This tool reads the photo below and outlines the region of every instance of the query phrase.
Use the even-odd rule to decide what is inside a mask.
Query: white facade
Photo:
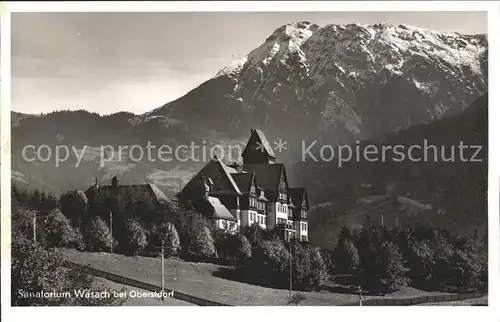
[[[223,219],[214,219],[212,220],[215,226],[220,229],[227,230],[230,232],[236,232],[238,231],[238,227],[237,222]]]
[[[236,219],[237,217],[237,228],[239,232],[239,230],[242,225],[241,220],[241,211],[239,209],[235,209],[230,211],[233,216],[235,216]]]
[[[305,237],[306,242],[308,239],[308,222],[306,221],[296,221],[295,224],[295,228],[297,232],[297,237],[301,240],[303,240]]]
[[[253,223],[258,222],[259,222],[259,217],[257,216],[261,216],[254,210],[241,210],[240,215],[241,213],[241,226],[243,227],[247,227],[252,225]],[[264,222],[264,229],[265,227],[265,220]]]

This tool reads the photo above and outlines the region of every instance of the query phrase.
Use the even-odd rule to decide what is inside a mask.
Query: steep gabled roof
[[[284,164],[244,164],[243,167],[246,172],[254,172],[256,176],[256,180],[260,186],[267,190],[272,191],[277,191],[282,173],[286,170]]]
[[[213,181],[214,185],[214,192],[220,193],[224,193],[235,194],[241,195],[241,191],[231,175],[233,173],[238,173],[235,169],[225,165],[216,157],[215,157],[190,180],[184,187],[181,191],[188,193],[197,189],[202,183],[203,178],[209,178]]]
[[[122,185],[117,186],[115,191],[119,194],[124,195],[131,193],[137,194],[138,193],[145,193],[155,198],[159,203],[166,204],[170,203],[171,201],[155,184],[149,183],[144,184]],[[98,192],[105,192],[110,191],[114,188],[109,185],[104,186],[99,186],[97,189]],[[96,189],[95,186],[91,186],[86,192],[87,195],[92,189]]]
[[[170,203],[171,201],[159,188],[154,184],[150,183],[148,184],[151,190],[160,202],[167,203],[167,202]]]
[[[233,221],[238,221],[231,213],[222,203],[219,199],[215,197],[209,196],[208,199],[202,199],[193,204],[196,209],[204,216],[209,219],[223,219]]]
[[[239,173],[232,173],[231,175],[239,188],[241,192],[245,194],[250,192],[251,186],[252,184],[255,179],[255,173],[253,172],[243,172]]]
[[[242,154],[242,156],[249,152],[255,151],[260,148],[262,149],[262,152],[264,152],[269,156],[275,159],[276,157],[271,146],[269,142],[262,131],[258,129],[251,129],[251,135],[247,144]]]

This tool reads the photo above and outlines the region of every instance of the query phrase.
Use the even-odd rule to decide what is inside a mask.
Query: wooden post
[[[289,283],[289,294],[290,300],[292,297],[292,247],[291,242],[292,244],[292,240],[293,239],[289,238],[290,258],[290,265],[289,272],[290,270]]]
[[[36,212],[33,212],[33,239],[35,246],[37,242],[36,237]]]
[[[164,262],[164,247],[163,242],[162,240],[161,251],[161,299],[163,302],[164,298]]]
[[[113,228],[112,221],[112,212],[110,212],[110,233],[112,238],[113,236],[113,231],[112,226]],[[111,253],[113,253],[113,243],[112,241],[110,249]]]

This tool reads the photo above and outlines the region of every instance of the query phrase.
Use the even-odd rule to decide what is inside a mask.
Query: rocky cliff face
[[[299,159],[300,140],[327,141],[329,145],[351,143],[357,139],[369,139],[418,124],[430,122],[462,111],[475,99],[486,92],[484,67],[487,44],[485,35],[464,35],[453,33],[441,33],[405,25],[396,26],[383,24],[364,26],[356,24],[319,26],[304,21],[279,27],[257,48],[220,71],[215,76],[180,98],[142,115],[120,113],[104,117],[83,112],[60,112],[29,118],[16,114],[13,124],[13,168],[20,171],[15,175],[25,181],[29,170],[32,182],[36,174],[37,180],[54,189],[61,187],[68,189],[78,184],[89,185],[95,176],[110,177],[120,172],[131,180],[146,179],[161,185],[180,175],[185,177],[202,167],[204,163],[149,162],[124,159],[99,165],[94,150],[90,149],[82,166],[74,169],[74,164],[57,167],[48,163],[24,163],[20,157],[20,150],[27,144],[63,144],[81,146],[85,144],[94,147],[110,144],[137,144],[146,146],[149,141],[155,144],[184,144],[192,140],[226,145],[248,138],[250,128],[261,128],[271,140],[282,138],[288,142],[288,150],[277,158],[288,163]]]
[[[469,36],[451,33],[444,34],[411,26],[382,24],[367,26],[357,24],[318,26],[305,21],[280,27],[259,47],[222,70],[213,78],[181,99],[170,103],[148,114],[173,119],[181,119],[188,124],[195,123],[197,118],[207,120],[211,130],[223,132],[230,130],[234,134],[246,134],[251,126],[262,128],[282,136],[298,134],[307,137],[311,135],[324,136],[338,143],[351,142],[356,139],[367,139],[424,122],[428,122],[463,110],[487,89],[480,63],[487,46],[485,36]]]

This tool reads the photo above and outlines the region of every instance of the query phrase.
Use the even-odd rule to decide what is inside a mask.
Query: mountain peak
[[[284,41],[293,40],[300,41],[305,40],[311,36],[314,31],[320,28],[318,25],[305,21],[300,22],[289,23],[282,26],[275,30],[266,40],[266,42],[275,41]]]

